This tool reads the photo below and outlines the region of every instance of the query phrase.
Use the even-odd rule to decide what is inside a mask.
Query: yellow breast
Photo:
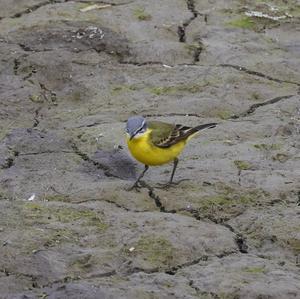
[[[150,136],[151,130],[148,129],[143,135],[138,137],[131,140],[127,138],[128,147],[133,157],[140,162],[146,165],[152,166],[165,164],[173,160],[180,154],[184,147],[187,141],[181,141],[174,145],[168,148],[161,148],[154,145],[151,141]]]

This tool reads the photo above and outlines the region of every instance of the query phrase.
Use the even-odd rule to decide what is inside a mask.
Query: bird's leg
[[[133,189],[138,187],[138,184],[139,182],[143,177],[146,172],[149,168],[148,164],[147,166],[146,164],[145,167],[143,171],[139,176],[137,180],[135,182],[128,190],[129,191]]]
[[[164,184],[159,184],[159,187],[155,187],[158,188],[162,189],[167,188],[173,185],[177,185],[181,182],[187,179],[183,179],[178,182],[174,183],[173,180],[174,176],[179,160],[178,158],[175,158],[173,162],[173,167],[170,179],[168,183]]]
[[[173,168],[172,173],[170,179],[171,180],[167,183],[171,185],[172,184],[174,175],[179,161],[178,158],[175,158],[173,162]]]

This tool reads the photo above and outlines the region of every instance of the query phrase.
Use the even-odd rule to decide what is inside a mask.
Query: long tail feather
[[[182,137],[184,138],[182,139],[186,139],[186,138],[190,139],[193,135],[199,131],[206,129],[208,129],[213,128],[217,126],[217,123],[208,123],[206,124],[201,125],[191,128],[190,128],[187,130],[185,132]]]
[[[197,131],[201,131],[201,130],[213,128],[217,126],[217,123],[209,123],[201,125],[200,125],[196,127],[192,128],[192,131],[196,132]]]

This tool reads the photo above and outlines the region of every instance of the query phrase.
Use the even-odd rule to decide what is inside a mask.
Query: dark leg
[[[129,191],[133,189],[138,187],[138,184],[139,182],[143,177],[146,172],[149,168],[148,164],[147,166],[146,164],[145,167],[143,171],[133,185],[133,186],[128,189]]]
[[[178,182],[174,183],[173,180],[175,172],[176,171],[179,160],[178,158],[175,158],[173,162],[173,167],[171,175],[169,182],[165,184],[160,184],[159,182],[159,187],[155,187],[157,188],[164,189],[170,187],[174,185],[178,185],[181,182],[185,180],[186,179],[181,180]]]
[[[178,158],[175,158],[173,162],[174,162],[173,167],[172,173],[170,179],[169,184],[172,184],[174,175],[179,161]]]

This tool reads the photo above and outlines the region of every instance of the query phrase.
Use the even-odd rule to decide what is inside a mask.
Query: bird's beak
[[[130,135],[130,138],[128,139],[132,140],[134,138],[135,134]]]

